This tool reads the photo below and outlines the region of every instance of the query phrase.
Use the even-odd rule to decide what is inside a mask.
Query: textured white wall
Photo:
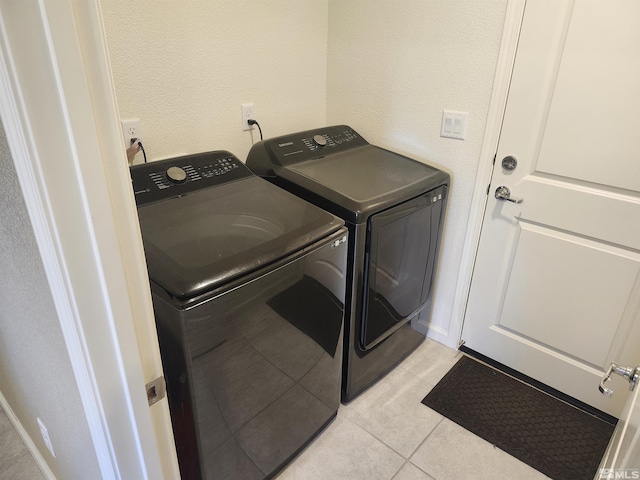
[[[260,137],[240,131],[240,102],[254,102],[266,137],[337,123],[350,125],[371,142],[417,159],[443,168],[453,176],[429,336],[448,345],[456,344],[459,325],[450,322],[467,222],[504,19],[507,0],[327,0],[217,1],[159,2],[152,0],[101,0],[121,118],[140,117],[146,146],[150,159],[214,149],[228,149],[244,161],[252,143]],[[470,115],[467,139],[463,141],[439,137],[443,109],[467,111]]]
[[[257,128],[253,134],[240,130],[240,103],[255,102],[257,118],[265,135],[269,137],[324,125],[326,114],[327,0],[294,0],[250,1],[200,0],[161,2],[154,0],[102,0],[101,5],[121,118],[140,117],[146,151],[150,160],[176,155],[216,149],[229,150],[244,161],[253,141],[260,140]]]
[[[452,175],[452,180],[432,317],[428,332],[429,336],[452,347],[456,343],[459,325],[451,325],[451,315],[466,228],[506,9],[506,0],[401,0],[392,2],[385,0],[329,0],[329,32],[327,96],[327,124],[342,123],[350,125],[370,142],[401,153],[420,161],[442,167]],[[440,137],[441,116],[444,109],[470,112],[467,137],[464,141]]]
[[[43,266],[3,129],[0,123],[0,264],[2,268],[0,279],[0,381],[0,390],[22,426],[35,444],[56,478],[73,480],[100,479],[100,472],[87,422],[67,350]],[[35,418],[39,416],[47,427],[57,457],[53,459],[44,445]],[[10,455],[9,450],[0,453]]]

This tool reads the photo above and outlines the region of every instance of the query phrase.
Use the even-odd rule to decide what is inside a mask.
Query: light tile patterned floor
[[[460,354],[428,339],[422,346],[386,377],[346,406],[342,406],[335,421],[286,469],[277,478],[283,480],[491,480],[509,479],[540,480],[548,478],[420,403],[422,399],[458,359]],[[4,412],[0,409],[0,480],[40,480],[44,478]]]
[[[43,476],[29,452],[10,422],[5,412],[0,408],[0,480],[45,480]]]
[[[428,339],[423,345],[386,377],[346,406],[342,406],[335,421],[287,468],[278,476],[278,480],[466,480],[497,480],[504,479],[541,480],[547,477],[421,404],[421,400],[458,360],[461,354]]]

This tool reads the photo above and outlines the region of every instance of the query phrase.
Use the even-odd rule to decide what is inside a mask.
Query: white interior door
[[[624,396],[604,397],[597,390],[599,379],[613,359],[630,366],[640,363],[640,218],[640,123],[637,117],[640,110],[640,3],[635,0],[607,2],[599,0],[557,1],[533,0],[527,1],[483,225],[462,334],[466,346],[616,417],[623,411]],[[520,204],[493,198],[500,185],[510,188],[512,197],[524,200]],[[502,168],[502,159],[510,155],[518,159],[515,169]],[[624,379],[618,379],[615,388],[624,388]]]

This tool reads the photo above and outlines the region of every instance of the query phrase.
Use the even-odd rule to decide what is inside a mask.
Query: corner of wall
[[[419,327],[431,338],[449,346],[457,343],[459,321],[452,318],[463,253],[463,249],[477,172],[481,160],[481,150],[507,4],[507,0],[493,0],[489,9],[486,2],[407,2],[407,8],[399,8],[392,2],[376,0],[369,3],[330,1],[327,96],[327,123],[349,124],[370,142],[441,168],[451,173],[452,179],[431,316],[428,322],[421,318]],[[439,137],[443,110],[469,111],[468,133],[464,141]]]

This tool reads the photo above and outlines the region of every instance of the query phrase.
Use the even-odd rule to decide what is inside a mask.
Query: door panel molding
[[[608,366],[609,345],[613,342],[625,319],[626,306],[634,293],[634,286],[640,273],[640,255],[593,241],[539,226],[523,223],[517,247],[518,254],[515,259],[503,305],[497,323],[540,344],[603,369]],[[577,273],[582,278],[590,277],[588,292],[574,286],[571,277]],[[566,319],[567,324],[559,324],[554,318],[554,314]],[[562,286],[561,290],[556,290],[556,282]],[[608,317],[607,325],[601,320]],[[562,262],[556,262],[556,258],[562,258]],[[581,341],[574,342],[578,335]],[[554,283],[553,288],[550,281],[551,277]]]

